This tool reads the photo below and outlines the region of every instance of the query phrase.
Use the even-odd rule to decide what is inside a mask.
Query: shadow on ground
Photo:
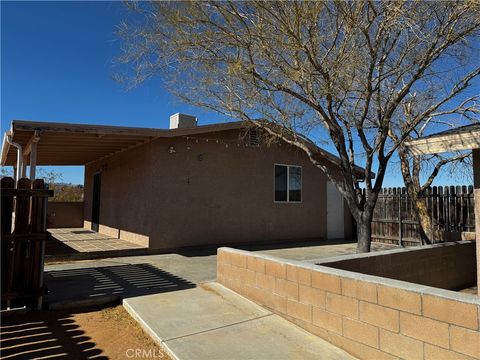
[[[79,252],[80,251],[76,250],[59,240],[54,237],[51,237],[46,241],[45,246],[45,254],[48,255],[63,255],[78,254]]]
[[[83,268],[49,271],[45,273],[45,282],[48,290],[47,303],[52,308],[59,304],[58,308],[71,304],[77,303],[82,306],[91,304],[97,304],[96,299],[101,299],[111,302],[119,301],[124,298],[147,295],[192,288],[195,284],[182,278],[160,269],[150,264],[133,264],[125,265]]]
[[[2,323],[0,329],[0,357],[3,359],[30,359],[43,358],[66,359],[92,359],[101,360],[109,358],[100,355],[103,351],[97,347],[90,337],[86,336],[84,331],[76,324],[73,318],[74,312],[68,311],[57,312],[39,311],[21,315],[2,318]]]

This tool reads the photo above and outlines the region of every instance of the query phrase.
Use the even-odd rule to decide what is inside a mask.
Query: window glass
[[[275,201],[287,201],[287,166],[279,165],[275,165]]]
[[[289,166],[289,199],[287,199],[291,202],[300,202],[301,200],[302,177],[302,171],[301,167],[295,166]]]

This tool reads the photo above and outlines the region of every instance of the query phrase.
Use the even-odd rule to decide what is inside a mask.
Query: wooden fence
[[[427,201],[428,211],[432,220],[432,226],[433,242],[441,242],[460,238],[461,232],[475,232],[474,205],[473,186],[451,186],[427,188],[424,194]],[[409,246],[420,244],[419,223],[414,211],[412,203],[404,188],[386,188],[381,191],[375,208],[372,226],[372,241],[391,243]]]
[[[42,179],[34,180],[32,184],[29,179],[20,179],[16,188],[14,179],[7,177],[1,179],[1,309],[24,306],[36,308],[41,307],[42,297],[44,289],[43,282],[43,275],[45,242],[49,235],[46,229],[46,214],[48,197],[53,193],[47,189]]]

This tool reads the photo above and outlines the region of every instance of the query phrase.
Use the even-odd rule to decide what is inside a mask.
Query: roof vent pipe
[[[10,134],[7,134],[6,139],[8,143],[16,148],[17,148],[17,159],[16,178],[16,183],[20,179],[22,170],[23,152],[22,146],[20,144],[13,142]]]

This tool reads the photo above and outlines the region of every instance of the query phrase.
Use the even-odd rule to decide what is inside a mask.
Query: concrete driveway
[[[69,262],[45,265],[45,282],[49,291],[46,299],[51,308],[59,308],[77,305],[86,305],[103,301],[108,302],[133,297],[189,288],[205,282],[216,281],[216,248],[207,249],[177,253],[126,257]],[[329,257],[355,253],[356,249],[356,243],[336,241],[326,242],[297,242],[292,248],[292,243],[263,246],[240,246],[240,248],[279,257],[303,261],[309,261]],[[381,250],[395,247],[386,245],[374,244],[372,250]]]

